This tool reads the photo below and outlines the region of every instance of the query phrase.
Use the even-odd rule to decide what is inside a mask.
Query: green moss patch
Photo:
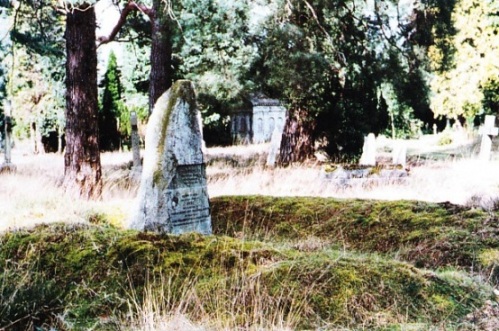
[[[468,209],[448,203],[431,203],[412,201],[378,201],[344,200],[321,198],[282,198],[255,196],[245,197],[220,197],[211,200],[214,233],[248,238],[254,240],[291,243],[300,247],[303,242],[312,241],[326,243],[318,246],[336,247],[365,252],[387,253],[396,256],[400,259],[414,263],[417,267],[434,268],[447,266],[490,269],[494,264],[481,262],[492,260],[482,255],[487,251],[499,249],[499,226],[497,215],[473,209]]]
[[[222,320],[224,325],[234,328],[263,323],[260,319],[289,321],[297,329],[325,327],[371,328],[410,323],[419,323],[425,325],[453,325],[490,298],[491,288],[461,273],[441,274],[420,270],[408,264],[383,258],[379,255],[353,254],[343,251],[328,249],[307,252],[259,242],[241,240],[223,236],[203,236],[195,234],[172,236],[119,230],[110,226],[57,224],[40,226],[33,229],[4,233],[0,237],[0,328],[11,330],[37,329],[78,330],[94,329],[103,330],[120,329],[119,320],[130,313],[130,307],[141,306],[145,300],[162,300],[161,306],[175,309],[181,306],[187,315],[194,320]],[[282,201],[275,206],[288,211]]]

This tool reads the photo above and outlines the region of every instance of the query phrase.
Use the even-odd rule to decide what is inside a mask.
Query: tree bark
[[[98,38],[99,46],[114,40],[119,31],[125,23],[128,15],[133,10],[139,10],[148,16],[151,22],[151,48],[150,59],[151,67],[149,85],[149,114],[152,113],[155,103],[160,96],[171,87],[173,80],[172,51],[172,24],[168,9],[169,3],[164,0],[153,0],[152,9],[130,0],[124,8],[116,25],[113,29],[109,36],[102,36]]]
[[[290,115],[286,121],[281,142],[280,152],[278,160],[278,164],[282,166],[286,166],[292,163],[303,162],[312,157],[314,153],[314,143],[313,134],[315,126],[315,122],[309,119],[308,111],[299,109],[294,111],[292,115]]]
[[[75,197],[79,197],[88,199],[100,197],[102,189],[100,155],[98,141],[98,110],[97,87],[97,59],[95,37],[96,22],[94,8],[88,5],[83,5],[67,13],[65,34],[67,58],[66,69],[66,126],[65,173],[63,185],[66,192]]]
[[[165,1],[161,0],[153,0],[153,11],[150,16],[152,28],[150,61],[151,65],[149,93],[149,114],[151,114],[155,103],[160,96],[171,87],[173,78],[172,57],[172,44],[171,37],[172,31],[171,24],[171,20],[165,8]]]

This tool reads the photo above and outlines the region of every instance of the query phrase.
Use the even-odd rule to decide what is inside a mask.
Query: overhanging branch
[[[143,13],[149,17],[151,21],[153,21],[155,12],[154,10],[142,4],[139,4],[134,1],[129,1],[122,11],[119,19],[117,23],[111,32],[108,36],[99,36],[98,41],[97,47],[110,42],[114,40],[116,36],[125,23],[130,12],[137,10]]]

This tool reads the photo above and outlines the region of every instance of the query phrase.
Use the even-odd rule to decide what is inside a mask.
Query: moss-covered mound
[[[418,267],[435,268],[447,266],[478,268],[495,282],[499,281],[499,274],[496,270],[499,265],[499,219],[497,214],[485,212],[477,209],[470,209],[446,203],[432,203],[412,201],[384,201],[344,200],[320,198],[280,198],[256,196],[224,197],[216,198],[211,200],[213,225],[215,234],[243,237],[254,240],[291,243],[299,248],[308,249],[331,247],[343,248],[357,251],[396,254],[398,258],[414,263]]]
[[[305,252],[293,249],[278,249],[270,244],[242,241],[234,238],[196,235],[170,236],[119,230],[112,227],[93,225],[65,225],[59,224],[6,233],[0,237],[0,329],[13,330],[37,329],[78,330],[109,330],[120,329],[124,317],[138,312],[134,307],[146,306],[143,300],[163,300],[157,306],[175,309],[179,307],[194,320],[210,321],[225,320],[224,325],[246,327],[266,319],[272,323],[280,319],[297,328],[335,327],[372,328],[411,323],[453,325],[490,298],[491,290],[485,285],[460,273],[434,273],[417,269],[408,264],[384,259],[376,255],[355,255],[340,251],[328,250]]]

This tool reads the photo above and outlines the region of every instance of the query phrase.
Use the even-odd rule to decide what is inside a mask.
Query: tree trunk
[[[304,110],[296,110],[293,114],[289,116],[286,122],[281,142],[280,153],[278,161],[280,165],[285,166],[297,162],[302,162],[312,157],[314,153],[314,141],[312,133],[315,127],[315,122],[309,119],[308,112]]]
[[[100,155],[98,141],[98,112],[97,89],[97,69],[96,38],[95,34],[96,24],[94,8],[88,5],[83,5],[67,13],[65,38],[66,42],[67,61],[66,66],[66,124],[65,175],[63,184],[65,191],[75,197],[80,197],[88,199],[100,197],[102,188]]]
[[[151,16],[152,34],[150,59],[151,63],[149,94],[149,114],[152,113],[155,103],[160,96],[171,87],[173,78],[172,57],[171,24],[171,20],[165,6],[165,0],[153,0],[153,12]]]

